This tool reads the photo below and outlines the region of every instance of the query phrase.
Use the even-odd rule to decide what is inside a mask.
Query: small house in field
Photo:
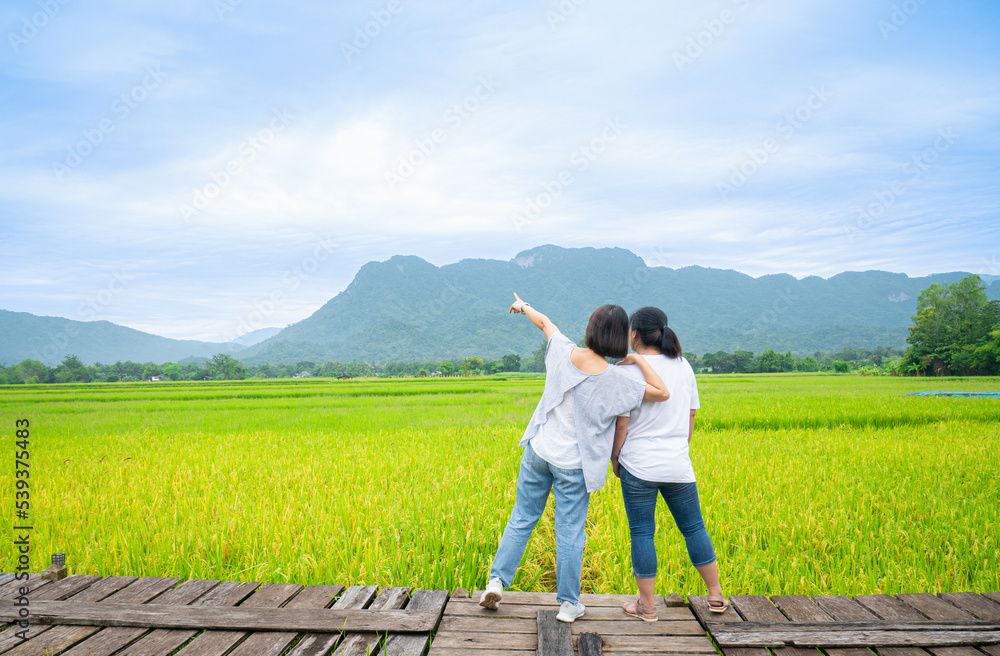
[[[313,375],[309,372],[307,371],[303,371],[299,373],[292,376],[293,379],[295,379],[311,377]]]
[[[161,381],[161,377],[159,376],[154,376],[150,378],[145,382],[159,382]]]
[[[348,374],[343,374],[338,376],[337,377],[338,380],[348,380],[353,379],[353,376]]]

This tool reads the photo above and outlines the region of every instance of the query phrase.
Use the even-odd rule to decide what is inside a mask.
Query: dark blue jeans
[[[656,576],[657,560],[654,538],[656,528],[655,515],[657,496],[662,495],[678,527],[685,539],[689,557],[696,568],[716,561],[715,552],[704,525],[699,502],[696,483],[662,483],[643,481],[632,474],[622,465],[620,469],[622,493],[631,535],[631,550],[634,575],[638,578],[652,578]]]

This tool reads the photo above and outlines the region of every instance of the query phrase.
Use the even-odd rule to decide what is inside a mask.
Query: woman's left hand
[[[624,365],[637,364],[638,360],[638,355],[634,353],[628,353],[622,360],[617,363],[619,365]]]

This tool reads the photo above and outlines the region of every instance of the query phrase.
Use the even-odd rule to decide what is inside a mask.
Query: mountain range
[[[691,266],[677,269],[647,266],[641,258],[624,248],[564,248],[548,245],[525,251],[508,261],[469,259],[438,267],[416,256],[394,256],[385,262],[370,262],[359,269],[351,284],[308,317],[281,330],[267,328],[228,344],[168,339],[102,321],[86,322],[0,310],[0,363],[11,365],[30,357],[54,366],[71,352],[87,363],[126,360],[161,363],[228,352],[247,364],[340,361],[374,362],[436,360],[473,355],[494,359],[508,353],[531,354],[542,341],[541,334],[524,317],[507,315],[514,292],[550,317],[573,340],[581,339],[590,313],[601,303],[619,303],[629,311],[652,304],[665,310],[686,351],[697,353],[744,350],[760,352],[769,348],[803,354],[852,347],[903,347],[920,292],[932,283],[956,282],[968,273],[956,272],[917,277],[881,271],[845,272],[826,279],[814,276],[801,279],[783,273],[756,278],[734,271]],[[983,276],[990,299],[1000,299],[1000,278]]]

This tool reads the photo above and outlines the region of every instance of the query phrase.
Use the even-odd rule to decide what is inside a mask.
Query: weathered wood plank
[[[659,621],[655,623],[647,623],[627,616],[620,612],[611,619],[601,619],[589,618],[590,608],[587,614],[570,625],[574,634],[592,632],[604,635],[621,634],[641,635],[656,634],[681,635],[703,635],[704,630],[697,621]],[[438,631],[525,633],[534,633],[537,629],[537,622],[525,619],[496,619],[492,621],[474,617],[451,616],[446,614],[439,627]]]
[[[258,632],[250,635],[231,652],[228,656],[280,656],[295,640],[299,633],[293,632]],[[333,604],[336,598],[343,590],[343,586],[333,585],[311,585],[300,591],[284,608],[299,609],[322,609],[327,608]]]
[[[155,629],[129,647],[128,656],[166,656],[172,653],[191,638],[195,636],[200,631],[192,630]],[[202,597],[195,601],[192,605],[197,606],[230,606],[237,605],[249,596],[260,586],[259,582],[244,583],[240,582],[221,582]]]
[[[975,620],[967,621],[945,620],[931,620],[925,619],[920,621],[886,621],[832,622],[827,623],[799,622],[772,623],[768,622],[749,622],[726,626],[727,631],[733,633],[745,633],[769,631],[778,635],[788,633],[844,631],[866,631],[870,630],[889,631],[936,631],[940,632],[955,631],[990,630],[1000,630],[1000,623]]]
[[[896,597],[911,606],[929,618],[936,620],[972,620],[973,616],[942,599],[930,594],[900,594]],[[943,648],[938,648],[934,642],[921,645],[936,656],[981,656],[981,652],[970,646],[959,646]]]
[[[105,577],[66,601],[61,602],[49,601],[40,601],[36,604],[60,603],[68,604],[104,602],[113,603],[132,603],[141,604],[155,597],[166,589],[165,584],[168,580],[156,577]],[[55,626],[49,630],[9,651],[6,656],[35,656],[39,654],[60,653],[97,632],[99,628],[88,626]]]
[[[549,610],[537,611],[537,656],[573,656],[573,639],[569,624],[556,620],[557,611]]]
[[[731,595],[729,599],[731,603],[744,618],[748,622],[767,622],[784,623],[788,621],[778,608],[774,606],[768,598],[762,596],[748,595]],[[774,651],[775,656],[817,656],[813,651],[790,646],[783,649]],[[718,640],[713,630],[712,635]]]
[[[109,656],[140,638],[150,630],[143,628],[110,627],[104,629],[65,652],[63,656]],[[147,603],[151,604],[175,605],[191,603],[217,585],[218,581],[209,581],[189,580],[179,586],[167,590],[162,594]]]
[[[804,595],[779,595],[771,597],[771,601],[793,622],[813,622],[818,624],[831,623],[835,621],[829,614]],[[858,648],[834,648],[826,650],[827,656],[870,656],[870,652],[866,649]]]
[[[848,596],[814,596],[812,599],[838,621],[860,621],[877,620],[878,616]],[[877,649],[879,656],[928,656],[928,652],[922,649],[913,647],[886,647]]]
[[[0,591],[0,599],[11,599],[22,595],[22,589],[26,588],[29,593],[39,589],[50,584],[49,580],[41,578],[39,574],[30,574],[27,581],[21,580],[10,580]]]
[[[582,633],[579,637],[577,644],[579,656],[603,656],[602,639],[600,635],[596,633]]]
[[[987,620],[1000,621],[1000,605],[978,594],[970,592],[964,593],[940,593],[939,596],[946,601],[958,607],[982,620]]]
[[[308,633],[303,638],[293,649],[288,656],[326,656],[337,644],[341,639],[341,633]],[[347,588],[335,603],[332,609],[341,610],[362,609],[371,603],[378,589],[374,586],[352,586]]]
[[[688,596],[691,609],[699,619],[702,625],[711,630],[715,624],[732,624],[745,622],[733,606],[726,613],[714,613],[710,611],[707,596]],[[771,656],[769,652],[763,649],[735,647],[722,650],[725,656]]]
[[[40,599],[61,600],[72,596],[85,589],[102,577],[87,575],[72,575],[63,580],[35,591],[28,595],[30,600]],[[0,654],[29,639],[34,638],[52,628],[50,625],[31,624],[24,635],[24,640],[17,634],[22,632],[20,627],[15,631],[0,633]]]
[[[925,616],[906,604],[890,595],[881,594],[879,595],[863,595],[855,596],[854,600],[872,612],[881,619],[888,620],[913,620],[917,621],[926,620]]]
[[[496,611],[489,610],[463,600],[457,602],[453,599],[449,600],[447,616],[462,616],[487,618],[536,619],[537,610],[551,610],[559,607],[554,604],[554,595],[552,604],[506,604],[506,595]],[[660,621],[679,621],[684,620],[691,621],[695,618],[690,608],[684,607],[669,607],[657,603],[657,613]],[[587,606],[586,615],[580,621],[588,618],[612,620],[626,617],[619,606]],[[623,597],[631,600],[633,597]]]
[[[390,634],[382,651],[382,656],[422,656],[426,650],[430,639],[430,635],[418,634]],[[448,590],[417,590],[411,597],[406,607],[407,610],[425,610],[438,612],[439,626],[441,615],[444,611],[449,599]]]
[[[606,656],[615,652],[638,651],[643,653],[666,652],[674,654],[717,654],[715,647],[706,636],[604,636],[603,650]],[[537,636],[533,634],[504,634],[499,648],[497,637],[486,633],[465,634],[455,633],[439,634],[434,639],[432,653],[436,654],[438,650],[465,650],[465,654],[476,654],[480,650],[494,650],[499,649],[511,651],[529,651],[537,649]]]
[[[355,634],[346,635],[334,653],[337,656],[368,656],[377,652],[383,636],[376,634]],[[382,589],[369,608],[369,610],[400,609],[404,607],[409,600],[410,588],[393,587]]]
[[[716,628],[712,635],[720,646],[748,646],[780,648],[784,645],[800,648],[903,646],[950,646],[1000,643],[1000,630],[995,631],[982,629],[941,631],[902,631],[873,629],[859,630],[810,630],[777,632],[772,630],[752,631],[732,631],[737,625],[724,625]]]
[[[32,617],[39,623],[101,627],[114,626],[156,628],[203,628],[207,630],[232,630],[318,632],[387,632],[404,633],[433,631],[439,615],[433,611],[383,610],[341,611],[330,609],[306,610],[288,608],[276,608],[272,610],[242,606],[230,608],[208,608],[185,606],[156,607],[152,605],[108,603],[101,604],[58,601],[40,601],[32,605]],[[0,619],[11,621],[18,616],[13,601],[0,601]]]
[[[545,605],[558,607],[556,600],[557,593],[526,592],[516,591],[504,591],[501,605],[510,604]],[[619,607],[624,603],[635,599],[637,595],[585,594],[581,594],[580,601],[587,607],[588,611],[592,607]],[[452,598],[453,602],[460,603],[468,603],[477,605],[483,591],[477,589],[469,599]],[[665,606],[664,598],[657,595],[656,600],[657,607]]]
[[[183,656],[223,656],[249,635],[246,631],[224,630],[206,630],[198,635],[180,651]],[[303,585],[268,583],[255,590],[238,608],[261,612],[274,612],[298,593]],[[231,610],[231,607],[216,607],[197,607],[197,611]]]
[[[981,595],[995,602],[1000,603],[1000,593],[996,592],[985,592]]]

